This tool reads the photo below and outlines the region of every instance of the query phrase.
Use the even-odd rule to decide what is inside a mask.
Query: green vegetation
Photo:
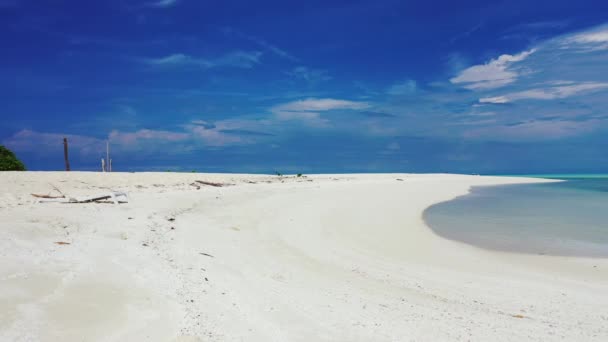
[[[23,163],[16,157],[14,153],[5,147],[0,144],[0,171],[25,171],[26,169]]]

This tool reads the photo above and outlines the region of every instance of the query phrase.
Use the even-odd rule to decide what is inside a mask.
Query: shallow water
[[[438,234],[443,237],[490,249],[538,254],[587,256],[592,257],[608,257],[608,176],[581,177],[559,175],[565,182],[554,183],[475,187],[470,194],[432,206],[425,211],[424,218],[428,225]]]

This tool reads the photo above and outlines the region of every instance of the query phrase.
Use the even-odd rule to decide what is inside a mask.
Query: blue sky
[[[303,1],[221,1],[174,0],[42,1],[0,0],[0,36],[3,47],[0,57],[0,142],[14,150],[30,169],[49,170],[62,168],[62,137],[69,137],[72,168],[86,170],[97,168],[109,139],[115,170],[186,170],[246,172],[455,172],[480,173],[601,172],[608,166],[608,1]]]

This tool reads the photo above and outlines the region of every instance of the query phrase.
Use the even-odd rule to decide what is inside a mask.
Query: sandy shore
[[[539,181],[530,179],[448,175],[387,174],[383,175],[326,175],[280,178],[276,176],[155,173],[90,173],[30,172],[0,174],[0,341],[447,341],[458,340],[485,341],[608,341],[608,260],[494,252],[439,238],[423,223],[422,212],[428,206],[466,193],[471,186]],[[70,196],[104,193],[109,189],[128,192],[131,201],[126,204],[35,204],[30,193],[55,194],[53,186]],[[196,180],[230,183],[226,188],[191,184]]]

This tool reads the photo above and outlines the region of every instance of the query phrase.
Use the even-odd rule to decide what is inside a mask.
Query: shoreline
[[[603,341],[607,336],[608,317],[601,313],[608,303],[608,261],[582,258],[527,255],[489,251],[440,237],[424,223],[423,211],[430,206],[467,193],[471,186],[543,181],[535,179],[439,174],[354,174],[283,177],[260,175],[179,173],[101,173],[27,172],[21,175],[0,173],[0,184],[8,190],[0,200],[2,258],[0,270],[4,295],[0,319],[0,339],[37,338],[76,340],[79,335],[116,340],[148,338],[161,341],[248,340],[391,340],[407,338],[428,340],[501,339],[553,340],[565,338]],[[95,204],[31,204],[30,192],[51,191],[50,183],[73,196],[101,192],[105,186],[129,192],[131,202],[123,205]],[[189,183],[198,180],[235,184],[227,187],[193,187]],[[79,322],[69,320],[84,311],[91,313]],[[65,239],[71,245],[54,244]]]
[[[594,215],[588,207],[605,199],[592,196],[583,192],[588,188],[564,187],[562,185],[546,187],[540,184],[564,183],[568,180],[551,180],[550,182],[473,187],[465,194],[449,200],[436,203],[425,209],[422,214],[425,224],[439,237],[489,251],[519,254],[557,256],[597,259],[607,259],[605,241],[598,242],[589,237],[580,237],[572,236],[567,232],[576,232],[578,227],[591,226],[596,228],[602,225],[603,219],[589,219]],[[560,228],[554,233],[544,227],[561,227],[561,220],[568,220],[567,226]],[[484,209],[467,216],[459,214],[474,210],[480,206]],[[577,189],[581,192],[576,194],[576,200],[572,199],[571,189]],[[527,209],[535,207],[539,208],[530,213]],[[566,194],[559,189],[568,189]],[[603,236],[595,236],[596,239],[603,239]],[[522,235],[525,230],[531,234]],[[517,238],[507,236],[508,232]],[[567,206],[561,202],[568,200]],[[537,189],[548,189],[541,192]],[[547,204],[547,198],[551,198]]]

